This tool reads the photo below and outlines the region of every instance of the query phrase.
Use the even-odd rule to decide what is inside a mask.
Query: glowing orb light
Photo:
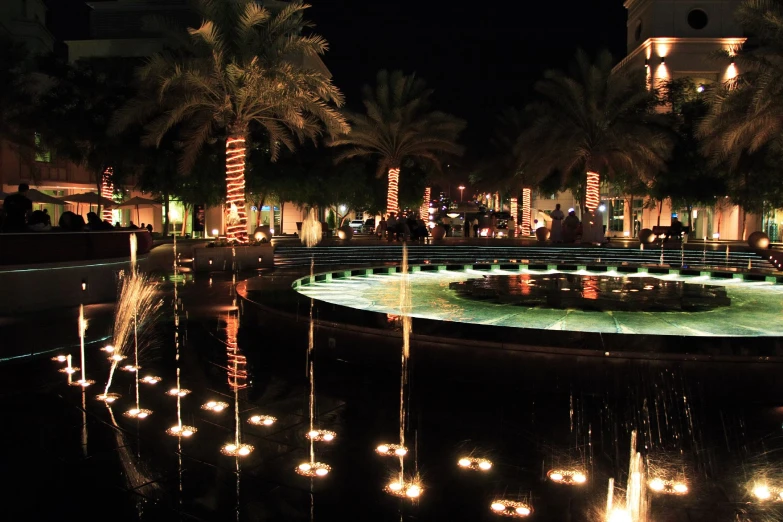
[[[630,512],[624,509],[614,509],[607,515],[607,522],[633,522]]]
[[[312,430],[305,434],[305,437],[308,439],[317,442],[331,442],[336,437],[336,433],[332,431],[324,430]]]
[[[248,421],[250,424],[257,425],[269,426],[275,423],[277,419],[275,417],[266,415],[254,415],[249,418]]]
[[[548,478],[554,482],[559,484],[572,485],[581,485],[587,482],[586,474],[580,470],[563,470],[550,470],[547,474]]]
[[[156,384],[162,380],[160,377],[156,376],[148,376],[150,375],[143,377],[140,381],[146,384],[152,384],[152,385]]]
[[[406,481],[394,480],[385,486],[384,491],[394,496],[402,498],[418,499],[421,496],[423,489],[419,481]]]
[[[123,415],[130,418],[142,419],[146,418],[153,413],[150,409],[144,409],[135,408],[125,411]]]
[[[331,471],[331,467],[325,463],[317,462],[303,462],[294,469],[296,473],[302,476],[313,478],[326,476]]]
[[[225,410],[229,406],[228,403],[220,401],[210,401],[201,406],[201,409],[216,412],[221,412]]]
[[[762,500],[769,500],[771,497],[771,493],[767,485],[756,485],[753,490],[753,494],[757,499]]]
[[[181,389],[173,388],[168,391],[167,394],[171,396],[175,396],[183,397],[191,393],[191,391],[187,389]]]
[[[228,456],[238,456],[243,457],[249,455],[255,448],[251,445],[247,444],[243,444],[227,443],[221,449],[221,454]]]
[[[402,457],[407,454],[408,450],[405,446],[397,444],[381,444],[375,448],[376,453],[382,456],[397,457]]]
[[[490,504],[490,508],[493,513],[503,516],[517,518],[525,518],[532,514],[533,510],[531,506],[525,502],[502,499],[495,500]]]
[[[92,380],[87,380],[79,379],[79,380],[68,383],[72,386],[78,386],[84,388],[88,387],[96,381]]]
[[[57,355],[59,356],[52,357],[51,360],[57,362],[66,362],[67,360],[67,356],[63,355]]]
[[[106,393],[104,394],[100,394],[96,396],[96,399],[103,402],[110,404],[114,402],[120,398],[121,396],[120,394],[112,393]]]
[[[120,368],[124,371],[129,372],[137,372],[140,368],[140,367],[133,365],[127,365]]]
[[[648,482],[648,487],[653,491],[658,493],[682,495],[688,493],[688,487],[684,482],[678,481],[666,480],[659,477],[655,477]]]
[[[195,427],[184,425],[176,425],[166,430],[167,435],[168,434],[173,436],[189,438],[198,431]]]
[[[458,460],[458,465],[462,468],[473,470],[486,471],[490,470],[492,467],[492,462],[488,459],[469,457],[463,457]]]

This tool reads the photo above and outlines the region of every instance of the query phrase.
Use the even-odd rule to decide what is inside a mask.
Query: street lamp
[[[464,185],[460,185],[458,188],[460,191],[460,202],[464,201],[463,200],[463,192],[466,187]]]

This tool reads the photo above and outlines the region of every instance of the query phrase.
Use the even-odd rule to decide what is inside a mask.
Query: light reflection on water
[[[536,308],[521,305],[511,306],[488,301],[478,301],[462,297],[449,288],[449,283],[487,276],[487,271],[467,270],[466,271],[418,272],[411,274],[412,288],[412,316],[418,318],[522,328],[567,330],[571,331],[632,334],[699,336],[783,336],[783,285],[759,282],[747,282],[737,279],[712,279],[707,276],[690,277],[671,274],[660,276],[649,274],[627,274],[629,280],[639,277],[652,277],[666,281],[715,285],[724,287],[731,300],[731,306],[702,312],[668,311],[610,311],[606,312]],[[395,313],[399,296],[396,285],[390,283],[401,276],[397,274],[387,275],[376,274],[304,284],[297,289],[302,294],[322,301],[352,308],[383,313]],[[596,289],[588,285],[584,290],[586,299],[592,299]],[[518,275],[520,273],[496,270],[492,274]],[[555,274],[555,271],[528,271],[537,274]],[[593,274],[597,276],[611,275],[605,272]]]

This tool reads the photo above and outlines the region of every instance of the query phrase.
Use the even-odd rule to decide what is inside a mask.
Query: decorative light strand
[[[521,226],[522,234],[528,237],[531,233],[531,188],[522,188],[522,211]]]
[[[113,167],[108,167],[103,171],[101,186],[101,196],[111,200],[113,197],[113,186],[112,182],[113,172]],[[111,209],[107,208],[104,206],[102,210],[102,219],[111,223],[113,218]]]
[[[390,213],[398,213],[399,209],[398,197],[399,187],[399,180],[400,168],[394,168],[388,169],[387,209],[387,215]]]
[[[518,198],[510,198],[510,210],[511,218],[513,221],[513,228],[512,237],[516,237],[518,228],[517,224],[519,220],[518,217]]]
[[[424,192],[424,200],[419,212],[421,218],[426,220],[429,214],[429,210],[431,198],[431,187],[425,187]]]
[[[600,195],[599,191],[600,185],[600,175],[595,172],[587,172],[586,177],[585,204],[588,210],[593,211],[598,208],[600,201]]]
[[[247,232],[245,201],[245,160],[246,156],[245,139],[240,137],[229,137],[226,142],[226,186],[227,190],[226,205],[227,218],[226,223],[226,232],[228,240],[246,243],[248,239]]]

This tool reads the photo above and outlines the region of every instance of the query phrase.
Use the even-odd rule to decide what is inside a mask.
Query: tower
[[[731,53],[742,45],[746,39],[733,14],[742,0],[626,0],[624,5],[628,11],[627,34],[627,56],[616,68],[645,69],[650,84],[670,79],[689,77],[697,84],[707,84],[731,79],[737,75],[737,70],[731,58],[715,58],[718,51],[727,51]]]

